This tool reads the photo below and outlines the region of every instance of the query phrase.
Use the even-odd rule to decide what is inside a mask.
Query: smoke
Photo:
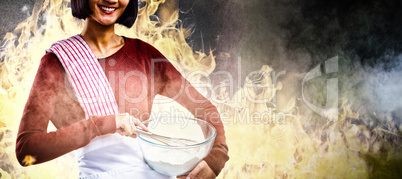
[[[292,78],[293,87],[289,82],[283,89],[292,88],[299,88],[290,92],[294,95],[300,96],[301,87],[295,83],[300,83],[300,74],[304,74],[318,65],[335,56],[339,56],[339,70],[337,74],[339,81],[339,95],[347,97],[353,105],[353,109],[363,113],[377,114],[382,113],[386,114],[394,112],[402,107],[400,91],[401,87],[398,80],[400,74],[402,47],[400,43],[402,39],[402,5],[399,0],[379,1],[371,0],[367,1],[357,0],[348,1],[344,0],[331,2],[299,0],[291,0],[283,1],[275,0],[263,1],[254,0],[238,2],[243,10],[242,14],[244,31],[241,42],[235,47],[236,55],[241,56],[243,77],[253,71],[258,70],[263,64],[268,64],[277,72],[284,70],[288,73],[281,80],[288,80]],[[318,88],[315,92],[325,96],[325,90]]]
[[[311,54],[313,65],[334,55],[340,55],[340,93],[350,93],[350,98],[355,105],[360,108],[365,108],[363,111],[375,114],[381,112],[391,112],[401,107],[401,96],[397,90],[402,88],[396,77],[400,75],[402,46],[400,44],[402,37],[402,16],[401,2],[397,0],[383,1],[367,1],[356,0],[352,1],[336,1],[332,2],[312,1],[297,1],[300,5],[301,11],[282,27],[289,30],[286,44],[287,48],[293,51],[302,51]]]
[[[389,70],[385,71],[380,67],[374,68],[369,70],[367,74],[367,81],[365,82],[365,86],[371,93],[369,94],[371,102],[370,100],[372,112],[381,118],[387,118],[391,117],[399,126],[402,122],[402,117],[399,112],[402,108],[402,86],[400,77],[402,76],[402,54],[395,58],[395,65]],[[390,113],[392,116],[387,117]]]

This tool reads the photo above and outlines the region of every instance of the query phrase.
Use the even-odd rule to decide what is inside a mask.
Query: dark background
[[[17,0],[19,1],[11,0],[1,0],[0,13],[0,36],[2,40],[4,36],[7,32],[12,32],[18,24],[20,22],[24,20],[29,17],[30,17],[35,1],[36,0]]]

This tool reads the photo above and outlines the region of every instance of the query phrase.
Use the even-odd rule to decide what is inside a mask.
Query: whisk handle
[[[146,136],[152,136],[153,134],[154,133],[144,131],[143,129],[137,126],[136,129],[137,130],[133,133],[138,134],[140,134]]]

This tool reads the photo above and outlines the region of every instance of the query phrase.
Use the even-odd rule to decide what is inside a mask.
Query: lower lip
[[[98,7],[101,11],[107,14],[111,14],[115,12],[117,10],[110,11],[106,11],[99,7]]]

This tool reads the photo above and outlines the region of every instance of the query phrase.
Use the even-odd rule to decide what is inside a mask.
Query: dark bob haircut
[[[138,0],[130,0],[129,3],[124,12],[119,19],[115,22],[121,24],[129,28],[133,25],[137,17],[138,9]],[[92,12],[89,7],[89,5],[88,0],[71,0],[71,4],[72,14],[75,17],[80,19],[84,19],[89,16]]]

